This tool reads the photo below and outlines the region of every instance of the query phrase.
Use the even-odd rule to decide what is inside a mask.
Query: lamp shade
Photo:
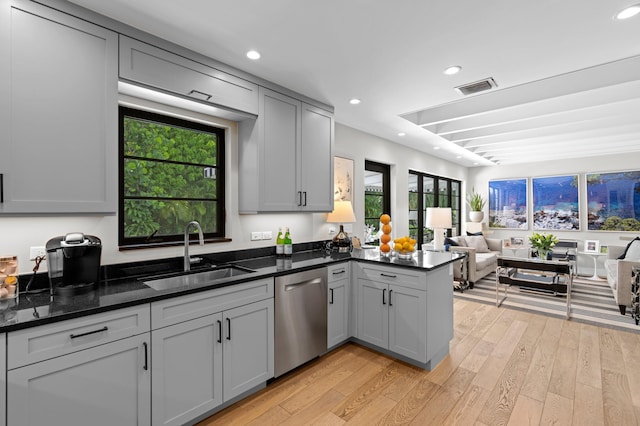
[[[452,215],[451,208],[427,208],[426,227],[437,229],[447,229],[452,227]]]
[[[352,223],[356,221],[356,220],[352,205],[350,201],[334,201],[334,210],[328,214],[327,219],[327,223]]]

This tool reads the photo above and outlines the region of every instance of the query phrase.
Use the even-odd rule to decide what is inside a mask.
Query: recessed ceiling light
[[[437,150],[442,149],[438,146],[433,147],[434,150]]]
[[[403,132],[399,132],[398,135],[398,136],[402,137],[406,135],[407,134]]]
[[[459,155],[455,157],[457,158],[455,159],[460,159],[463,157]]]
[[[447,68],[442,72],[447,75],[454,75],[461,71],[462,67],[457,65],[453,66],[451,66]]]
[[[632,17],[637,15],[640,11],[640,4],[634,4],[636,5],[629,6],[622,10],[618,13],[615,15],[615,19],[618,20],[624,20]]]
[[[253,50],[246,52],[246,55],[249,59],[256,60],[260,58],[261,57],[260,53],[254,50]]]
[[[360,99],[354,98],[349,101],[351,103],[349,104],[355,105],[359,104],[361,102]]]

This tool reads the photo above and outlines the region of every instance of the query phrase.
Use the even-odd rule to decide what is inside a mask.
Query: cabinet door
[[[349,278],[328,283],[328,320],[327,329],[328,333],[327,342],[327,347],[330,348],[348,339],[349,337],[349,324],[348,320],[349,310]]]
[[[224,367],[223,371],[224,397],[225,402],[246,391],[265,382],[274,376],[274,303],[273,298],[228,310],[223,313],[223,351]]]
[[[149,334],[147,333],[22,367],[7,372],[8,387],[7,422],[11,425],[99,425],[110,426],[139,425],[150,424],[150,373]]]
[[[1,413],[6,413],[6,334],[0,332],[0,413]],[[6,416],[3,414],[0,417],[0,426],[6,426]]]
[[[261,189],[259,194],[261,211],[292,211],[298,209],[302,202],[302,194],[298,192],[296,179],[297,155],[297,144],[300,139],[301,131],[300,126],[301,102],[297,100],[261,87],[260,92],[260,111],[259,122],[262,142],[259,148],[259,156],[261,176],[259,184]]]
[[[394,285],[389,285],[389,350],[416,360],[425,363],[427,362],[426,356],[427,310],[426,291],[422,291]]]
[[[303,103],[301,113],[301,130],[302,134],[300,148],[300,160],[298,165],[299,189],[303,194],[303,201],[302,206],[305,211],[333,211],[333,192],[334,188],[333,175],[333,159],[332,155],[334,131],[334,120],[333,115],[321,109]]]
[[[219,313],[152,331],[153,376],[152,399],[152,424],[157,425],[181,425],[213,409],[223,403],[222,390],[222,314]]]
[[[170,52],[124,36],[120,36],[120,76],[125,79],[178,94],[184,97],[193,99],[254,114],[258,114],[258,86],[245,80]]]
[[[3,187],[0,213],[112,213],[116,211],[117,199],[117,34],[111,31],[29,1],[15,0],[3,3],[0,12],[0,85],[3,95],[0,101],[0,127],[3,131],[2,154],[0,158],[0,173]]]
[[[364,279],[358,279],[358,338],[362,340],[383,348],[388,348],[388,335],[389,331],[388,316],[388,285]]]

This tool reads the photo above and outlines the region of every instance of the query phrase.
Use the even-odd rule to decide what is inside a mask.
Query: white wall
[[[394,234],[408,234],[407,173],[410,168],[462,180],[466,180],[466,168],[458,166],[345,126],[336,124],[335,155],[353,159],[355,164],[354,195],[354,208],[358,222],[353,225],[352,235],[363,236],[364,187],[363,172],[365,159],[392,165],[392,179]],[[109,264],[181,256],[184,250],[181,246],[150,249],[118,251],[118,222],[115,216],[49,216],[27,217],[0,217],[0,255],[18,255],[20,273],[30,273],[34,265],[29,259],[29,247],[34,246],[44,246],[48,239],[71,232],[81,232],[101,238],[103,244],[102,263]],[[225,243],[207,244],[203,247],[191,245],[190,254],[208,253],[270,246],[275,244],[275,236],[279,227],[290,226],[294,243],[330,239],[329,232],[330,225],[326,223],[326,214],[311,214],[305,213],[242,215],[238,214],[237,124],[233,122],[195,113],[202,121],[211,122],[227,128],[227,148],[226,152],[227,170],[227,235],[233,241]],[[250,241],[250,231],[273,231],[274,239],[255,242]],[[153,109],[157,104],[121,96],[121,102],[135,103]],[[162,105],[162,109],[180,115],[180,110]],[[46,271],[46,262],[41,265],[40,271]]]
[[[621,237],[627,238],[637,235],[632,233],[605,231],[587,231],[585,173],[633,170],[637,170],[640,165],[640,154],[621,154],[602,157],[594,157],[555,161],[488,167],[470,168],[469,173],[469,183],[475,186],[476,191],[488,199],[488,181],[493,179],[516,178],[525,178],[575,174],[579,174],[580,231],[548,231],[562,239],[579,240],[579,250],[583,251],[583,240],[599,240],[601,245],[625,245],[629,242],[621,239]],[[533,214],[531,203],[531,190],[529,181],[529,230],[505,230],[495,229],[490,236],[495,238],[526,237],[532,233]],[[593,261],[587,254],[579,257],[579,271],[581,275],[593,273]],[[598,258],[598,273],[604,277],[604,272],[602,268],[605,255]],[[488,222],[488,204],[485,208],[485,222]]]

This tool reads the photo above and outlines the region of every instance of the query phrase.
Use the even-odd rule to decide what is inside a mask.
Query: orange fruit
[[[384,224],[381,229],[384,234],[390,234],[392,230],[392,227],[388,224]]]
[[[389,243],[391,240],[391,236],[390,238],[389,234],[383,234],[382,236],[381,234],[380,241],[383,243]]]
[[[380,245],[380,251],[384,253],[388,253],[391,249],[390,245],[385,243],[384,243]]]
[[[384,225],[386,225],[390,223],[391,219],[389,215],[388,214],[384,214],[380,216],[380,222]]]

